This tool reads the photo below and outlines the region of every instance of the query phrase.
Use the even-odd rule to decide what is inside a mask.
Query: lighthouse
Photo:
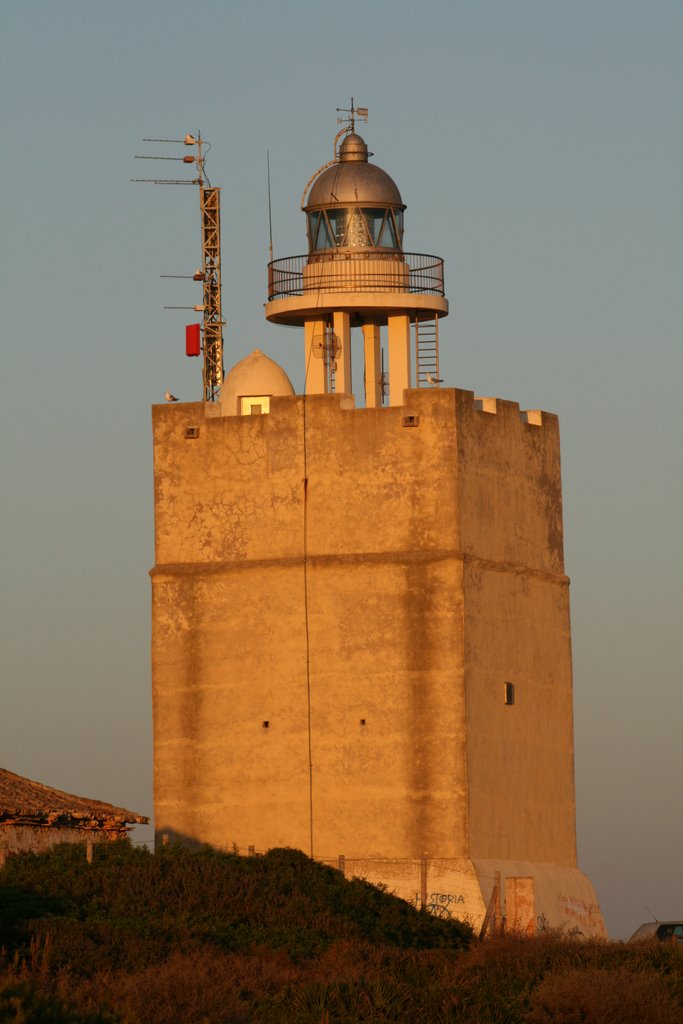
[[[439,323],[448,313],[441,258],[403,250],[404,202],[395,181],[374,163],[352,119],[327,165],[307,184],[302,201],[308,252],[269,263],[265,315],[270,322],[300,328],[304,389],[299,395],[274,357],[257,350],[228,370],[218,400],[154,406],[155,566],[151,571],[155,816],[157,839],[258,853],[285,845],[375,883],[434,913],[467,919],[480,929],[501,924],[527,934],[547,926],[594,937],[605,933],[595,893],[576,861],[569,583],[564,564],[558,417],[509,401],[443,385],[439,375]],[[363,367],[352,366],[351,336],[362,331]]]
[[[448,314],[442,259],[425,254],[404,252],[403,245],[405,205],[394,181],[384,170],[370,162],[367,144],[356,131],[352,106],[351,124],[330,165],[325,165],[306,188],[301,204],[306,215],[308,254],[278,260],[270,263],[266,317],[272,323],[304,327],[305,394],[354,393],[351,356],[351,328],[362,328],[364,361],[362,386],[365,407],[380,407],[388,393],[390,405],[403,405],[403,391],[412,385],[427,385],[438,380],[438,323]],[[385,370],[381,356],[383,333],[387,358]],[[414,355],[411,359],[411,333]]]

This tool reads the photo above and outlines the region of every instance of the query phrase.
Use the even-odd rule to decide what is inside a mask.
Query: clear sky
[[[337,112],[352,96],[371,113],[363,132],[377,163],[393,176],[406,202],[406,249],[443,256],[451,312],[440,333],[444,383],[558,412],[562,428],[566,563],[572,584],[579,859],[596,887],[611,935],[624,938],[652,912],[660,918],[683,915],[683,708],[681,678],[681,369],[683,8],[677,0],[370,0],[277,2],[0,0],[1,272],[0,474],[2,555],[0,765],[41,782],[152,814],[149,568],[154,564],[150,408],[168,389],[187,401],[201,398],[200,366],[183,355],[185,314],[161,308],[200,301],[193,282],[161,280],[159,275],[193,273],[201,254],[196,189],[129,184],[129,179],[162,169],[182,173],[180,164],[143,165],[132,156],[152,150],[142,137],[176,138],[199,130],[212,144],[206,170],[222,191],[223,272],[227,367],[257,346],[281,362],[301,388],[300,333],[266,324],[263,316],[268,252],[266,149],[270,150],[275,256],[306,251],[300,196],[311,174],[331,157]]]

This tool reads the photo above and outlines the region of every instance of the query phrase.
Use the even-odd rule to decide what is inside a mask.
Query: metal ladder
[[[436,386],[428,380],[428,374],[434,382],[439,380],[439,351],[438,328],[438,314],[432,321],[420,320],[416,317],[414,321],[415,361],[415,386],[419,388]]]

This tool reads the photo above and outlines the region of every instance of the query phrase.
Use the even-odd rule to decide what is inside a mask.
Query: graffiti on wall
[[[593,935],[606,935],[599,905],[595,903],[589,903],[578,897],[558,895],[558,903],[564,919],[559,926],[564,934],[575,937],[582,937],[586,934]],[[540,933],[553,930],[544,914],[537,917],[537,929]]]
[[[584,928],[601,931],[603,927],[599,905],[594,903],[588,903],[581,898],[559,895],[559,902],[562,913],[566,918],[566,925],[575,929]]]
[[[460,904],[464,905],[465,901],[463,894],[444,893],[434,892],[427,895],[424,905],[425,909],[435,916],[445,918],[451,918],[454,908]],[[416,892],[411,902],[418,908],[422,905],[420,894]]]

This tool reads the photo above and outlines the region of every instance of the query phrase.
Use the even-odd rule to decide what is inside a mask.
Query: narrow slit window
[[[515,705],[515,684],[511,682],[504,682],[504,703],[507,705]]]

